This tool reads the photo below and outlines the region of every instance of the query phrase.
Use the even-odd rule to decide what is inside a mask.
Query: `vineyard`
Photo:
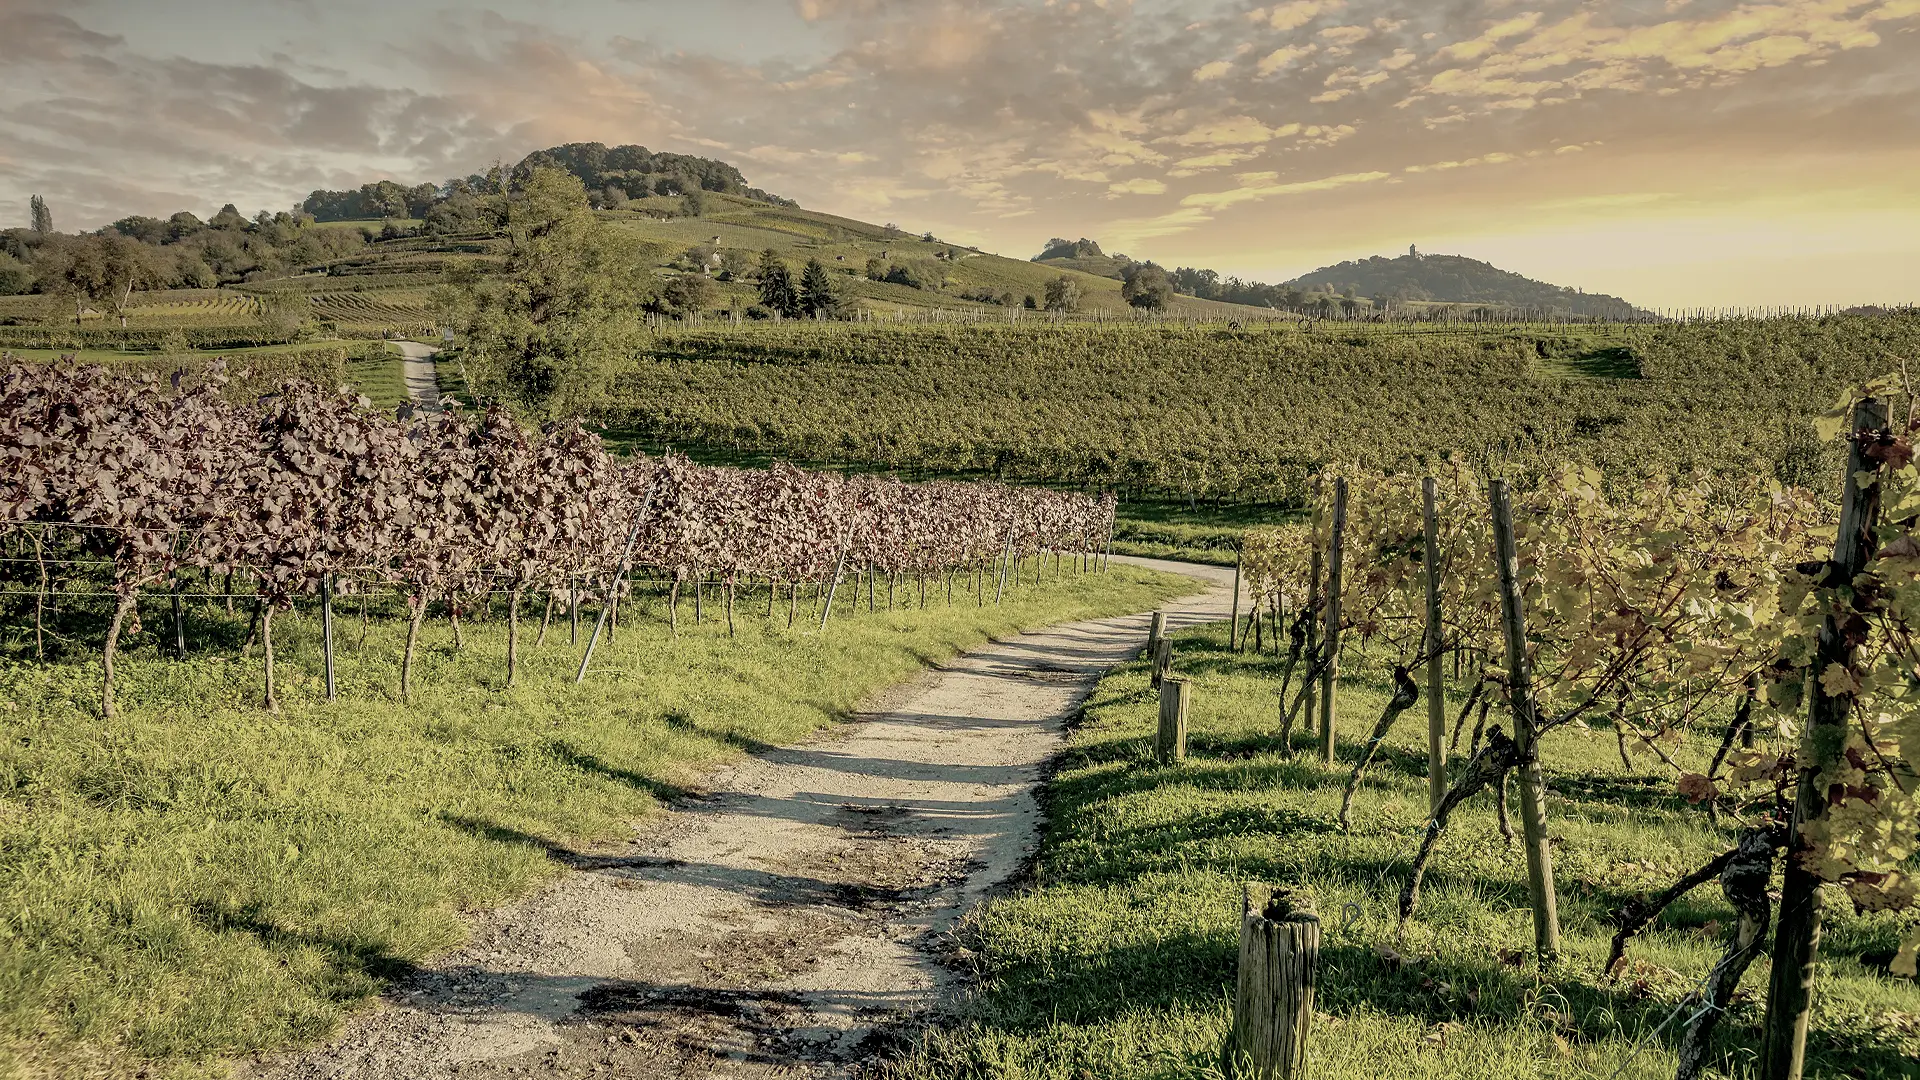
[[[1839,463],[1804,427],[1842,388],[1896,364],[1920,338],[1920,316],[1909,313],[1736,320],[1650,327],[1301,329],[1284,325],[786,325],[661,330],[605,416],[638,443],[990,476],[1012,480],[1118,488],[1126,498],[1302,505],[1312,476],[1333,460],[1401,471],[1456,455],[1538,480],[1570,460],[1621,478],[1706,469],[1724,475],[1766,474],[1804,485],[1829,485]]]
[[[974,602],[984,605],[991,569],[996,602],[1010,581],[1066,564],[1085,571],[1111,535],[1113,501],[1036,489],[839,477],[782,467],[758,473],[696,466],[678,458],[616,461],[577,423],[532,436],[499,408],[472,420],[455,413],[389,419],[352,397],[289,381],[255,407],[231,403],[220,368],[176,393],[99,368],[14,365],[0,385],[0,506],[19,625],[32,625],[32,652],[45,656],[48,602],[73,591],[103,590],[112,602],[101,648],[103,714],[115,714],[115,646],[148,589],[176,599],[189,588],[209,593],[217,573],[230,599],[236,577],[250,583],[264,658],[264,703],[275,708],[273,619],[301,596],[356,596],[383,589],[405,594],[410,623],[397,694],[410,691],[415,640],[431,605],[444,604],[457,624],[460,608],[499,593],[508,599],[507,685],[518,677],[518,618],[524,596],[544,597],[543,632],[558,603],[576,612],[583,589],[604,596],[603,619],[641,568],[665,575],[675,619],[681,585],[691,581],[698,607],[710,580],[720,583],[730,624],[739,586],[764,581],[771,606],[784,585],[791,621],[803,584],[815,586],[824,628],[846,575],[867,581],[869,611],[882,573],[889,610],[904,576],[925,607],[929,577],[952,604],[955,575],[968,574]]]
[[[1920,476],[1913,463],[1914,402],[1898,377],[1878,382],[1823,417],[1824,435],[1846,435],[1852,454],[1835,530],[1831,505],[1779,485],[1657,481],[1609,494],[1599,472],[1571,467],[1525,496],[1456,468],[1437,481],[1338,470],[1324,479],[1311,526],[1250,534],[1243,566],[1284,657],[1279,688],[1280,744],[1289,745],[1297,721],[1326,767],[1335,768],[1341,728],[1336,691],[1345,641],[1392,658],[1392,696],[1353,753],[1335,825],[1354,832],[1353,798],[1398,719],[1426,693],[1429,820],[1397,891],[1398,941],[1418,912],[1423,874],[1457,807],[1485,790],[1494,793],[1501,832],[1510,838],[1508,784],[1518,788],[1518,838],[1525,856],[1534,955],[1549,969],[1562,957],[1557,887],[1553,849],[1541,745],[1607,727],[1625,764],[1632,750],[1652,752],[1670,771],[1671,790],[1705,815],[1729,846],[1654,898],[1630,898],[1608,917],[1616,932],[1599,970],[1615,981],[1633,975],[1632,941],[1691,891],[1717,879],[1738,920],[1723,953],[1682,998],[1691,1015],[1676,1034],[1682,1080],[1720,1066],[1715,1027],[1765,946],[1775,909],[1766,892],[1777,858],[1783,875],[1760,1051],[1762,1076],[1798,1076],[1806,1040],[1825,886],[1838,886],[1868,935],[1904,934],[1889,971],[1912,978],[1920,940],[1913,862],[1920,823],[1920,736],[1912,722],[1920,685],[1909,612],[1920,562],[1913,532]],[[1447,730],[1447,660],[1470,693]],[[1471,718],[1464,764],[1447,769]]]

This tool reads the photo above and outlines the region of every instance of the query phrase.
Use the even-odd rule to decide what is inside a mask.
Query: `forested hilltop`
[[[497,166],[487,172],[409,187],[387,179],[352,190],[314,190],[298,208],[318,222],[441,217],[457,231],[478,217],[478,198],[501,187],[502,179],[522,179],[542,165],[561,168],[580,179],[597,208],[620,209],[633,200],[656,196],[681,196],[696,190],[733,195],[774,206],[797,207],[795,202],[752,187],[737,167],[716,159],[650,150],[633,144],[610,147],[598,142],[567,144],[533,152],[513,167]]]
[[[1370,297],[1377,303],[1434,301],[1452,303],[1498,305],[1530,309],[1566,311],[1579,316],[1626,319],[1648,314],[1621,298],[1540,282],[1486,263],[1459,255],[1425,254],[1412,250],[1396,259],[1378,256],[1325,266],[1288,283],[1307,292],[1318,291]]]

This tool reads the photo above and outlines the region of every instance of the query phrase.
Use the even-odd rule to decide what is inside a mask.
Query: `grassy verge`
[[[603,641],[585,686],[570,679],[579,655],[561,621],[541,649],[527,648],[520,687],[503,689],[503,620],[471,621],[457,649],[444,620],[428,626],[412,705],[394,701],[402,623],[374,617],[363,646],[357,610],[343,602],[336,621],[342,701],[328,705],[321,686],[317,619],[306,610],[274,621],[283,709],[276,717],[256,709],[260,660],[240,657],[241,619],[195,604],[188,627],[195,655],[183,663],[159,658],[157,634],[172,630],[158,603],[119,668],[123,715],[105,722],[96,715],[97,662],[0,663],[0,1076],[223,1076],[222,1057],[317,1038],[411,965],[462,941],[461,912],[496,904],[557,872],[550,850],[620,833],[719,760],[756,746],[791,742],[845,715],[867,696],[933,662],[1020,627],[1143,609],[1194,587],[1191,581],[1117,565],[1107,574],[1064,578],[1014,591],[1003,606],[976,608],[962,589],[955,607],[842,617],[820,634],[806,615],[788,630],[784,610],[767,619],[765,591],[742,601],[730,639],[710,596],[702,626],[683,599],[678,637],[669,636],[658,601],[628,603],[616,641]]]
[[[1420,908],[1403,941],[1395,937],[1396,896],[1425,819],[1424,708],[1406,713],[1357,795],[1352,836],[1333,825],[1349,765],[1327,770],[1305,753],[1284,756],[1276,738],[1277,663],[1226,654],[1222,627],[1179,636],[1176,667],[1194,676],[1192,759],[1163,768],[1150,760],[1155,708],[1141,664],[1116,669],[1097,689],[1048,794],[1050,822],[1029,888],[978,910],[960,936],[983,979],[957,1021],[925,1034],[893,1068],[895,1080],[1214,1077],[1230,1017],[1241,884],[1250,880],[1306,885],[1316,893],[1325,933],[1310,1074],[1317,1080],[1376,1078],[1671,1078],[1676,1028],[1649,1035],[1716,960],[1735,920],[1715,885],[1700,888],[1633,944],[1623,979],[1602,977],[1612,910],[1636,891],[1657,891],[1732,842],[1675,794],[1672,776],[1644,749],[1631,769],[1620,764],[1611,732],[1560,732],[1544,747],[1567,961],[1550,976],[1507,960],[1532,944],[1523,855],[1500,840],[1488,796],[1458,811],[1429,871]],[[1920,988],[1885,974],[1900,930],[1889,916],[1857,917],[1840,896],[1831,897],[1809,1054],[1809,1077],[1910,1078],[1920,1048]],[[1722,1067],[1735,1076],[1752,1069],[1767,969],[1757,962],[1721,1031]],[[1381,663],[1374,658],[1341,689],[1342,759],[1349,763],[1388,694]],[[1698,745],[1672,751],[1695,760]]]
[[[408,395],[401,358],[391,347],[382,345],[383,355],[369,355],[348,361],[346,371],[348,384],[372,401],[377,408],[391,413]]]

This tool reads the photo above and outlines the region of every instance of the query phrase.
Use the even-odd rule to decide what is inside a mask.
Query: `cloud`
[[[1289,31],[1305,25],[1324,13],[1337,12],[1346,6],[1345,0],[1294,0],[1274,6],[1268,11],[1257,11],[1253,13],[1257,22],[1263,17],[1268,26],[1277,31]]]
[[[1862,170],[1915,150],[1920,106],[1920,0],[1694,0],[1686,4],[1600,5],[1564,0],[1412,6],[1373,0],[1271,2],[1237,17],[1195,17],[1194,6],[1121,0],[717,0],[656,21],[628,2],[596,10],[513,0],[447,8],[400,0],[382,9],[384,46],[365,40],[347,6],[312,4],[297,56],[262,16],[163,50],[120,3],[0,0],[0,207],[47,193],[66,224],[98,225],[130,212],[290,205],[312,187],[449,177],[562,141],[636,142],[735,161],[755,184],[824,210],[901,223],[1009,251],[1030,248],[1034,232],[1165,242],[1177,250],[1276,243],[1302,229],[1301,206],[1340,211],[1339,243],[1352,243],[1354,220],[1425,223],[1486,203],[1505,217],[1599,212],[1554,200],[1595,198],[1593,177],[1695,200],[1705,184],[1740,187],[1751,170],[1804,153],[1795,183],[1843,189]],[[141,12],[184,18],[205,0],[142,0]],[[749,8],[779,16],[778,34],[739,20]],[[1668,212],[1653,202],[1607,213]],[[1408,202],[1445,189],[1449,203]]]
[[[1264,77],[1292,66],[1296,62],[1317,52],[1317,45],[1302,45],[1286,46],[1276,49],[1262,57],[1256,65],[1258,74]]]
[[[1293,123],[1272,127],[1250,116],[1240,115],[1218,119],[1169,137],[1167,141],[1184,146],[1236,146],[1256,144],[1291,135],[1301,130],[1300,124]]]

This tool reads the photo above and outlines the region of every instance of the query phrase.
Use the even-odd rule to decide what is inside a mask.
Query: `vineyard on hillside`
[[[1017,324],[961,326],[797,325],[662,329],[629,374],[605,418],[638,442],[942,472],[972,472],[1012,480],[1115,488],[1131,498],[1305,503],[1311,477],[1332,460],[1402,471],[1454,455],[1540,480],[1566,461],[1595,466],[1612,478],[1708,470],[1725,475],[1768,475],[1809,486],[1829,484],[1839,465],[1807,426],[1842,388],[1887,368],[1920,343],[1920,314],[1763,318],[1644,327],[1422,329],[1277,325]]]
[[[1518,838],[1526,856],[1536,955],[1549,967],[1562,952],[1554,873],[1555,849],[1539,746],[1577,731],[1611,729],[1624,764],[1632,751],[1650,751],[1669,767],[1671,788],[1712,820],[1728,848],[1659,894],[1628,899],[1610,918],[1617,931],[1602,970],[1615,979],[1632,975],[1632,941],[1691,891],[1718,879],[1739,920],[1720,960],[1684,998],[1677,1045],[1682,1080],[1719,1066],[1715,1029],[1747,970],[1765,953],[1776,910],[1766,891],[1777,861],[1783,869],[1762,1053],[1767,1077],[1804,1042],[1823,886],[1832,885],[1867,923],[1903,938],[1890,973],[1913,977],[1920,948],[1920,881],[1913,866],[1920,829],[1920,654],[1914,646],[1914,605],[1920,601],[1920,470],[1914,466],[1915,397],[1900,377],[1880,380],[1821,416],[1822,435],[1845,436],[1852,462],[1834,526],[1834,502],[1772,483],[1650,480],[1610,489],[1598,471],[1570,466],[1526,493],[1457,467],[1425,480],[1342,467],[1320,478],[1310,525],[1250,532],[1242,566],[1256,596],[1246,635],[1269,625],[1284,659],[1279,706],[1283,746],[1298,724],[1330,767],[1344,719],[1332,708],[1343,652],[1371,648],[1399,659],[1391,677],[1399,690],[1367,730],[1346,781],[1337,827],[1351,833],[1353,798],[1397,721],[1425,695],[1431,815],[1398,888],[1399,932],[1418,913],[1423,874],[1457,807],[1490,790],[1509,837],[1508,778],[1518,788]],[[1471,693],[1456,716],[1444,714],[1445,660]],[[1712,752],[1704,771],[1689,771],[1675,757],[1692,741]]]
[[[676,604],[682,584],[691,583],[698,605],[710,581],[723,591],[730,621],[737,589],[764,582],[770,610],[784,586],[790,620],[803,585],[825,590],[822,626],[842,580],[865,576],[870,609],[882,574],[889,609],[904,579],[924,606],[930,577],[952,603],[954,576],[968,573],[975,604],[1047,562],[1086,569],[1112,533],[1113,500],[1037,489],[951,483],[911,485],[885,479],[809,473],[789,467],[750,471],[696,466],[681,458],[616,460],[578,423],[531,434],[500,408],[470,419],[457,413],[387,417],[353,396],[291,381],[250,405],[231,401],[220,368],[169,389],[151,379],[69,365],[12,365],[0,385],[0,542],[7,547],[8,623],[25,635],[13,647],[45,656],[49,605],[94,593],[108,600],[101,655],[103,712],[115,713],[115,646],[146,595],[171,599],[176,623],[182,593],[233,595],[236,576],[249,587],[265,656],[265,703],[274,707],[272,619],[298,599],[398,591],[406,600],[409,628],[398,693],[408,694],[416,638],[432,604],[458,619],[462,607],[504,595],[513,625],[526,595],[546,599],[543,627],[559,603],[572,613],[588,592],[616,605],[639,569],[663,579]],[[506,662],[509,685],[517,675],[517,634],[509,632]]]

